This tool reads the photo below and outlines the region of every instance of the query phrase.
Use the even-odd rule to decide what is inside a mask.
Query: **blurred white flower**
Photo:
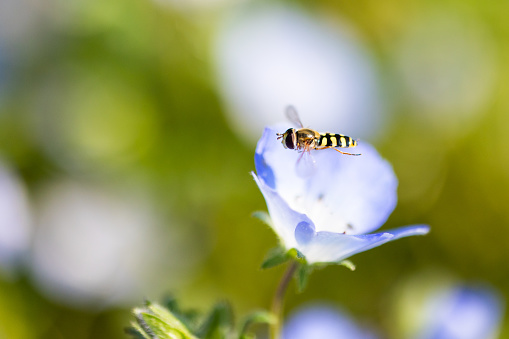
[[[332,27],[298,10],[279,6],[247,7],[243,12],[237,13],[225,22],[218,35],[214,49],[219,87],[227,108],[233,129],[242,137],[252,140],[256,139],[265,126],[284,120],[284,109],[289,103],[298,107],[304,124],[318,130],[342,133],[357,138],[374,138],[376,132],[382,132],[387,120],[384,116],[384,105],[378,84],[377,71],[368,50],[345,23]]]
[[[30,211],[24,186],[16,175],[0,161],[0,273],[12,274],[23,258],[27,250],[30,243],[30,237],[32,232]]]
[[[429,297],[424,306],[419,328],[412,338],[419,339],[494,339],[498,337],[501,319],[503,314],[503,303],[501,298],[498,293],[487,287],[456,286],[456,287],[437,291]]]
[[[283,329],[282,339],[312,339],[316,338],[323,339],[373,339],[377,337],[367,329],[359,326],[345,313],[333,307],[321,305],[313,305],[298,311],[290,316]]]
[[[394,318],[389,319],[390,329],[394,331],[391,337],[418,339],[494,339],[498,337],[505,306],[505,302],[500,294],[491,287],[481,284],[465,284],[458,281],[444,272],[429,271],[424,272],[402,281],[394,288],[393,311]]]
[[[35,281],[44,293],[54,300],[70,305],[100,307],[137,301],[144,297],[149,297],[147,290],[156,297],[162,289],[185,279],[190,270],[189,260],[194,256],[189,252],[194,249],[186,243],[174,228],[162,228],[160,221],[144,200],[115,195],[98,188],[91,188],[75,183],[62,183],[51,187],[42,194],[38,228],[34,238],[33,252],[31,264]],[[180,257],[171,252],[175,249],[180,250]]]

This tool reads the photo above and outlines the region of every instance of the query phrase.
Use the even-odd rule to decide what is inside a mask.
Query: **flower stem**
[[[290,282],[295,272],[298,267],[297,261],[292,260],[288,266],[278,286],[273,298],[271,310],[272,314],[276,317],[276,321],[270,326],[270,339],[280,339],[280,326],[282,322],[282,310],[285,293]]]

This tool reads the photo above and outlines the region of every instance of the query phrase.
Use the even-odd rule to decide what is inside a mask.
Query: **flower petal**
[[[272,220],[272,227],[275,232],[280,238],[285,248],[289,249],[298,247],[294,233],[297,226],[301,223],[312,225],[312,221],[305,215],[292,210],[285,201],[285,200],[280,197],[278,193],[274,190],[262,179],[252,172],[253,177],[264,197],[267,205],[268,210]]]
[[[373,248],[381,245],[389,241],[395,240],[404,237],[415,235],[423,235],[429,232],[429,226],[425,225],[413,225],[383,232],[381,233],[361,235],[350,235],[327,232],[317,232],[315,236],[306,243],[301,245],[298,250],[304,254],[308,263],[338,262],[353,255]]]
[[[282,133],[290,126],[281,125],[275,128],[265,128],[262,137],[258,142],[255,154],[255,166],[257,174],[260,178],[264,180],[267,185],[281,193],[285,193],[284,199],[297,195],[304,190],[305,181],[296,174],[295,166],[300,155],[298,152],[290,149],[285,149],[281,143],[277,139],[276,133]]]
[[[397,180],[389,163],[382,159],[373,147],[366,143],[361,143],[354,151],[363,154],[358,157],[340,154],[333,150],[312,150],[311,154],[316,162],[316,172],[310,177],[303,178],[296,174],[296,163],[301,153],[284,148],[276,138],[276,133],[283,133],[286,127],[266,128],[256,150],[255,162],[258,175],[286,201],[291,208],[298,212],[306,215],[313,220],[317,231],[328,231],[336,233],[361,234],[378,229],[386,220],[395,207],[397,199]]]

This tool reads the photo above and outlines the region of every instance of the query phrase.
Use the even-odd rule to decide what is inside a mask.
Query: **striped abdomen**
[[[318,148],[327,147],[335,147],[348,148],[357,146],[357,142],[350,137],[340,134],[326,133],[322,133],[324,134],[320,134],[320,138],[318,144]]]

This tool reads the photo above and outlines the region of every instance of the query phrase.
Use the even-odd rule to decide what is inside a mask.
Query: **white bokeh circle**
[[[285,120],[284,110],[287,105],[294,105],[298,110],[304,125],[319,130],[346,134],[356,138],[372,139],[383,130],[385,109],[379,85],[378,73],[369,51],[346,23],[339,23],[335,26],[328,26],[322,21],[293,8],[274,6],[262,6],[235,13],[225,21],[218,34],[214,48],[214,54],[218,83],[233,129],[250,141],[258,138],[264,127]]]
[[[162,227],[162,222],[144,198],[114,193],[99,187],[91,186],[76,182],[61,182],[50,185],[41,192],[38,217],[31,258],[32,275],[36,284],[44,295],[58,302],[79,307],[105,307],[136,302],[153,293],[155,298],[170,285],[180,283],[187,278],[191,267],[186,266],[188,256],[180,244],[186,243],[174,228]],[[175,247],[182,253],[180,259],[170,252]]]

